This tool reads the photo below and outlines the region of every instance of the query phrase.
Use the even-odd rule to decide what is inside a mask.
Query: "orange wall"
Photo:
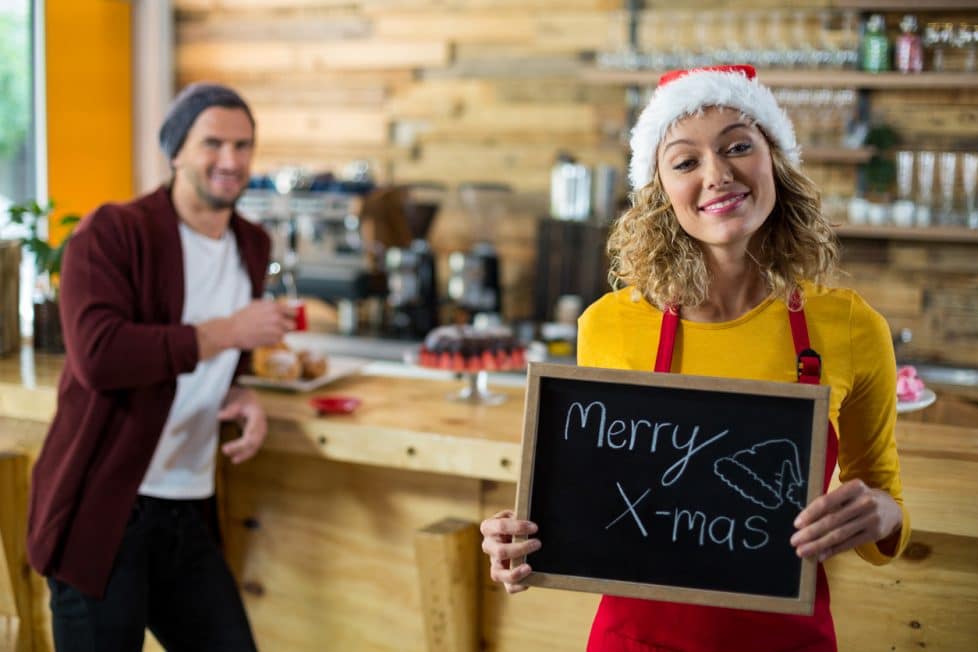
[[[67,213],[85,214],[103,202],[129,199],[133,191],[131,50],[130,3],[117,0],[45,0],[45,37],[48,161],[48,193],[58,207],[51,228],[51,239],[58,242],[64,234],[56,224],[58,217]]]

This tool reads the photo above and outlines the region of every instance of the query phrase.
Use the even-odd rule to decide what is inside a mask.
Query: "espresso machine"
[[[492,240],[494,225],[506,215],[510,208],[512,193],[511,187],[504,184],[482,182],[462,183],[458,188],[460,202],[468,218],[475,242],[469,250],[453,252],[449,257],[449,269],[448,294],[454,305],[453,320],[461,323],[471,322],[476,314],[501,315],[502,308],[499,258]]]
[[[373,271],[363,250],[358,209],[362,197],[373,191],[373,183],[368,179],[338,179],[330,173],[314,174],[300,168],[286,167],[271,175],[257,175],[250,180],[249,188],[238,201],[237,208],[242,215],[264,227],[272,242],[271,260],[266,281],[266,293],[296,299],[300,296],[316,297],[337,305],[340,315],[355,314],[355,303],[368,297],[383,296],[383,275]],[[357,325],[340,318],[340,332],[353,332]]]
[[[411,235],[411,243],[406,247],[390,247],[385,251],[384,262],[388,289],[387,302],[389,313],[386,330],[390,336],[413,339],[422,338],[439,324],[439,306],[435,259],[434,254],[426,237],[444,198],[445,186],[437,183],[418,183],[401,187],[403,216]]]

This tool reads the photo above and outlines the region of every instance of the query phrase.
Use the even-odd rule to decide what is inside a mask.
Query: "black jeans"
[[[54,641],[57,652],[138,652],[142,650],[145,630],[147,626],[167,651],[202,651],[253,652],[256,647],[237,587],[202,513],[201,501],[167,500],[140,496],[134,507],[103,598],[95,599],[56,579],[49,578]]]

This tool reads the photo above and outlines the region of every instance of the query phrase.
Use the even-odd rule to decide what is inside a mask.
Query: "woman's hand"
[[[794,523],[798,530],[792,537],[790,541],[799,557],[816,557],[821,562],[832,556],[866,543],[881,541],[898,531],[902,524],[902,509],[886,491],[870,488],[862,481],[857,479],[848,481],[814,501],[799,514]]]
[[[528,586],[518,583],[530,574],[532,568],[525,563],[511,569],[511,560],[522,557],[541,548],[541,543],[537,538],[513,543],[513,536],[527,536],[537,533],[537,525],[529,521],[517,520],[511,510],[505,510],[482,522],[480,530],[484,537],[481,549],[491,558],[490,575],[493,581],[503,583],[507,592],[511,594],[526,590]]]

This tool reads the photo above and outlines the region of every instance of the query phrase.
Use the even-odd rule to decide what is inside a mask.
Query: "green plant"
[[[896,166],[892,156],[892,151],[899,141],[899,137],[896,131],[887,125],[881,124],[872,127],[868,132],[863,144],[874,148],[874,153],[870,160],[863,165],[867,190],[872,193],[886,195],[892,190],[896,180]]]
[[[21,225],[27,229],[27,235],[20,239],[23,248],[33,254],[35,259],[35,267],[39,276],[54,275],[60,272],[62,258],[65,246],[69,240],[74,227],[80,220],[79,216],[71,214],[63,217],[59,220],[60,225],[70,228],[61,243],[53,247],[45,238],[40,237],[39,231],[43,219],[48,217],[54,209],[54,203],[50,202],[45,206],[41,206],[35,201],[29,201],[19,204],[14,204],[8,208],[9,220],[11,224]]]

